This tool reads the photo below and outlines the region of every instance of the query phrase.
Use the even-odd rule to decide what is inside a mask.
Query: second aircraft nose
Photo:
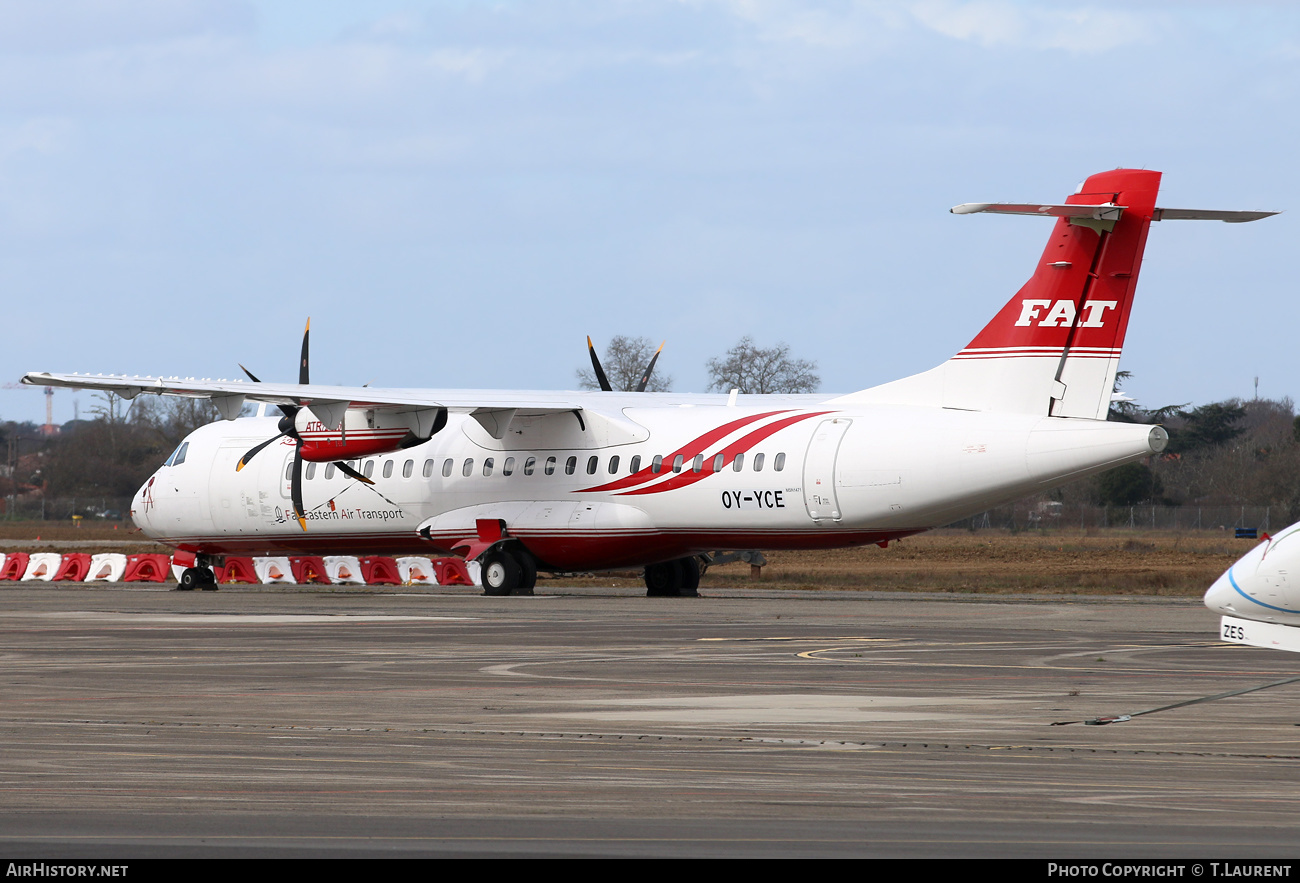
[[[1217,579],[1207,591],[1204,597],[1204,603],[1210,609],[1221,614],[1236,615],[1237,611],[1233,604],[1237,594],[1232,584],[1232,568],[1226,572]]]

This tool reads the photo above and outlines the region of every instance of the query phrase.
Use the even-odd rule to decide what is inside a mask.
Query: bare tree
[[[649,338],[617,335],[611,339],[601,360],[602,365],[612,389],[616,391],[635,391],[656,351],[655,346]],[[646,390],[650,392],[665,392],[670,390],[673,378],[659,372],[651,373]],[[579,369],[576,373],[580,389],[599,389],[600,385],[592,369]]]
[[[710,391],[725,392],[736,389],[745,394],[808,393],[815,392],[820,384],[820,378],[816,373],[816,362],[791,358],[789,345],[781,343],[769,348],[759,348],[749,336],[745,336],[721,358],[710,359],[707,364],[711,380]]]

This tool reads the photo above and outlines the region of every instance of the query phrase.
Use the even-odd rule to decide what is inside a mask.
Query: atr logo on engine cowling
[[[1067,299],[1053,301],[1045,299],[1024,299],[1022,303],[1022,310],[1015,326],[1066,327],[1074,325],[1077,314],[1074,301]],[[1113,301],[1088,301],[1083,304],[1084,320],[1079,323],[1079,327],[1094,328],[1104,327],[1104,320],[1108,310],[1114,310],[1119,302]]]

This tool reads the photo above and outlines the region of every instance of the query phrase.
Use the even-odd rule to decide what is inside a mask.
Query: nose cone
[[[147,533],[150,526],[150,516],[154,507],[153,494],[153,488],[157,475],[150,477],[138,491],[133,499],[131,511],[131,518],[138,529]]]
[[[1221,614],[1230,615],[1238,615],[1238,610],[1233,603],[1240,597],[1233,586],[1232,567],[1214,582],[1204,596],[1204,603],[1211,610]]]

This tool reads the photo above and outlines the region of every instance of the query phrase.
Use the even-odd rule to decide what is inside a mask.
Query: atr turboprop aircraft
[[[1300,652],[1300,522],[1271,537],[1267,535],[1249,552],[1231,566],[1207,591],[1204,600],[1207,607],[1221,614],[1220,638],[1228,642]]]
[[[120,376],[30,373],[24,383],[108,391],[129,398],[145,393],[210,399],[226,419],[194,431],[137,493],[131,515],[145,533],[178,550],[184,588],[212,586],[211,565],[230,555],[309,554],[457,554],[480,561],[487,593],[531,592],[537,573],[642,568],[650,595],[694,594],[700,574],[695,554],[716,549],[825,549],[896,540],[1160,451],[1168,438],[1163,428],[1106,421],[1150,222],[1170,219],[1255,220],[1274,213],[1158,209],[1159,172],[1121,169],[1090,176],[1063,204],[964,204],[953,213],[995,212],[1053,217],[1055,226],[1032,276],[965,348],[934,369],[890,383],[838,396],[694,395],[651,393],[375,389],[310,384],[305,335],[299,384]],[[237,418],[247,401],[273,404],[283,416]]]

